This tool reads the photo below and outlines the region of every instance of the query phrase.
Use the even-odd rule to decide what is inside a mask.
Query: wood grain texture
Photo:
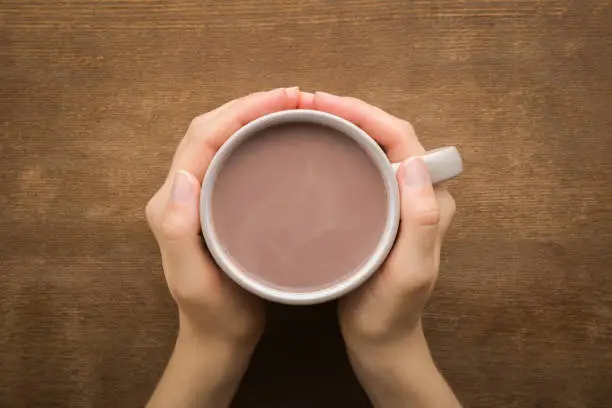
[[[229,99],[255,90],[293,85],[360,97],[412,122],[427,147],[456,143],[465,156],[466,173],[451,185],[460,208],[443,256],[441,277],[424,323],[437,363],[467,407],[612,407],[612,2],[605,0],[502,1],[250,0],[220,1],[105,0],[37,1],[0,0],[0,407],[142,407],[159,377],[173,345],[176,328],[175,310],[163,282],[157,249],[144,220],[143,207],[163,179],[175,147],[191,118]],[[312,308],[272,308],[271,324],[234,404],[238,407],[368,407],[368,402],[349,369],[336,325],[333,304]]]

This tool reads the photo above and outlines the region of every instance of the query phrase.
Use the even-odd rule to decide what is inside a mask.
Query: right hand
[[[344,118],[358,125],[381,145],[392,162],[403,162],[397,174],[400,189],[401,221],[396,243],[382,267],[368,282],[340,300],[339,316],[341,329],[346,345],[349,358],[356,375],[375,406],[389,408],[411,407],[460,408],[460,404],[438,371],[431,357],[422,329],[421,320],[422,312],[437,278],[442,241],[455,212],[455,201],[446,190],[433,187],[426,167],[421,159],[411,157],[423,154],[424,150],[410,124],[360,100],[321,93],[312,94],[302,93],[300,107],[324,111]]]
[[[425,151],[410,124],[358,99],[321,93],[311,94],[303,92],[300,107],[324,111],[344,118],[358,125],[381,145],[392,162],[403,162],[397,174],[401,200],[401,224],[395,245],[383,266],[368,282],[341,300],[339,313],[342,332],[349,351],[358,354],[363,351],[383,348],[411,336],[421,330],[421,315],[438,275],[440,252],[444,235],[449,227],[455,211],[455,203],[451,195],[445,189],[432,186],[426,167],[421,159],[408,159],[413,156],[422,155]]]

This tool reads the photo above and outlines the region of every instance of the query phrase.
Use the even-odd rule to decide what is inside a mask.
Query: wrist
[[[355,341],[346,343],[348,357],[353,364],[358,366],[365,370],[377,373],[384,375],[396,365],[403,365],[410,362],[419,361],[421,364],[426,363],[433,363],[427,342],[420,324],[413,330],[405,332],[402,336],[392,337],[385,341],[369,342],[370,341],[363,342]]]
[[[182,327],[179,331],[175,347],[167,367],[147,407],[153,408],[170,406],[183,408],[200,407],[228,407],[231,400],[248,366],[253,349],[213,337],[199,335]]]
[[[179,310],[179,327],[178,340],[192,346],[202,346],[215,347],[226,353],[234,354],[249,357],[253,352],[263,333],[263,326],[247,330],[234,331],[220,328],[222,325],[215,323],[203,324],[193,320]]]
[[[399,337],[387,343],[371,344],[365,347],[351,349],[347,348],[349,359],[360,382],[375,406],[389,408],[410,406],[421,407],[449,407],[456,408],[460,405],[437,368],[431,355],[423,332],[419,325],[418,330],[412,331],[403,337]]]
[[[175,346],[174,353],[183,356],[188,356],[195,367],[199,366],[214,367],[221,378],[225,376],[232,377],[243,374],[247,367],[257,342],[253,341],[227,339],[215,336],[207,336],[184,327],[180,327]]]
[[[402,406],[399,401],[409,401],[414,402],[425,378],[428,382],[437,375],[437,370],[431,356],[422,330],[418,330],[387,343],[371,344],[353,349],[347,348],[349,359],[356,375],[375,406],[389,407]]]

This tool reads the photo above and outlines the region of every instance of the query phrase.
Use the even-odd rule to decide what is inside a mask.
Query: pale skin
[[[179,331],[174,351],[163,375],[147,406],[151,408],[228,407],[247,368],[252,354],[263,332],[265,321],[263,301],[240,289],[219,270],[211,259],[201,241],[198,208],[200,184],[215,152],[232,133],[245,124],[265,114],[288,109],[314,109],[338,115],[360,126],[380,144],[393,162],[403,162],[398,177],[401,199],[401,226],[395,246],[381,269],[364,286],[340,300],[339,320],[349,359],[356,375],[376,408],[454,408],[461,406],[434,363],[422,330],[421,315],[437,278],[442,241],[455,213],[454,199],[447,191],[433,187],[422,160],[410,157],[422,154],[424,150],[410,124],[360,100],[323,93],[307,93],[295,88],[281,88],[272,91],[260,92],[232,101],[193,120],[178,147],[165,182],[147,205],[147,218],[160,247],[165,278],[179,311]]]

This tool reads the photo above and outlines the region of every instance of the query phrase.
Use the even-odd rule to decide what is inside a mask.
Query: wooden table
[[[411,121],[427,147],[458,144],[466,160],[466,174],[451,185],[460,208],[443,256],[441,276],[424,321],[436,361],[466,407],[611,407],[612,399],[612,4],[610,0],[506,1],[323,1],[169,1],[157,0],[0,1],[0,407],[142,407],[163,369],[175,339],[176,313],[162,277],[157,249],[143,217],[143,206],[162,181],[174,149],[192,117],[234,97],[259,89],[293,85],[361,97]],[[347,364],[331,304],[313,308],[273,308],[268,330],[236,400],[235,407],[369,407]]]

